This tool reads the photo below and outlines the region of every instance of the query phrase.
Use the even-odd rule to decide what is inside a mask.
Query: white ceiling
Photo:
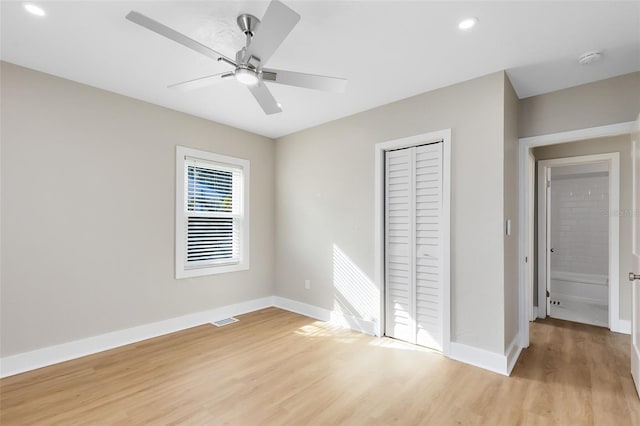
[[[66,2],[33,0],[47,11],[47,16],[39,18],[25,12],[21,2],[1,1],[1,59],[13,63],[274,138],[401,99],[500,70],[506,69],[521,98],[640,70],[640,2],[532,2],[320,1],[283,1],[303,18],[267,64],[268,67],[349,78],[346,94],[334,94],[271,84],[270,89],[283,108],[283,113],[266,116],[246,88],[232,80],[191,92],[181,92],[165,88],[169,84],[228,70],[225,66],[134,24],[123,18],[131,10],[136,10],[171,27],[230,57],[243,45],[243,38],[235,23],[237,14],[250,13],[262,18],[268,2],[226,1],[171,2],[165,1],[108,1]],[[576,60],[581,53],[596,49],[604,49],[604,61],[581,67]],[[479,17],[479,24],[469,32],[458,31],[457,21],[470,16]]]

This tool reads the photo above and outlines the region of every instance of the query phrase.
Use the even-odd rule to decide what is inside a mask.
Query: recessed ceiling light
[[[25,10],[34,15],[39,16],[45,16],[46,12],[40,7],[36,5],[29,3],[25,3],[24,6]]]
[[[473,18],[468,18],[463,20],[459,22],[458,27],[459,29],[464,30],[468,30],[474,27],[478,22],[478,18],[472,17]]]

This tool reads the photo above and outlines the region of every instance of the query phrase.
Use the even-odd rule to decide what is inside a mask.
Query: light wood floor
[[[1,425],[36,424],[231,424],[235,425],[278,424],[300,425],[417,424],[446,425],[451,424],[640,425],[640,404],[629,374],[629,337],[600,328],[553,320],[535,322],[531,328],[531,347],[523,352],[512,376],[508,378],[444,358],[440,355],[389,339],[379,339],[336,328],[274,307],[239,317],[242,321],[222,328],[203,326],[1,380]]]

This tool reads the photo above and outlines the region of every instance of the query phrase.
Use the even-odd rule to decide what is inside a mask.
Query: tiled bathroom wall
[[[551,270],[584,274],[608,275],[608,176],[607,172],[585,174],[560,176],[552,179],[551,204],[551,245],[554,249],[551,259]]]

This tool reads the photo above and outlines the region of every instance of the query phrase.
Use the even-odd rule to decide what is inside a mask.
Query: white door
[[[386,152],[385,164],[386,171],[385,188],[385,261],[386,295],[386,334],[391,337],[440,350],[443,348],[443,246],[442,217],[443,191],[442,142]]]
[[[640,115],[636,125],[636,129],[632,135],[633,147],[632,153],[633,169],[633,175],[632,192],[633,196],[632,221],[633,225],[632,230],[633,245],[632,260],[631,266],[633,270],[630,274],[629,278],[632,282],[632,300],[631,349],[631,369],[637,392],[640,396],[640,289],[638,288],[640,284],[640,280],[635,278],[640,278],[640,173]]]
[[[412,195],[414,191],[414,158],[415,150],[411,148],[387,151],[385,155],[385,274],[386,320],[385,331],[388,336],[415,343],[415,317],[413,297],[414,289],[414,266],[412,260],[412,244],[414,232],[414,203]]]

